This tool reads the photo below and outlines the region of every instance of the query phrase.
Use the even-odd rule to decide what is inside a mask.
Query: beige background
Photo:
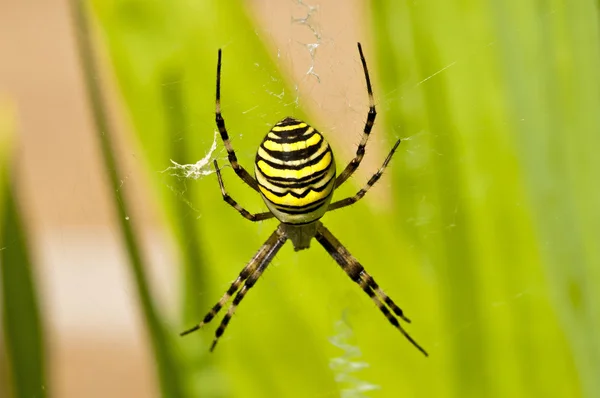
[[[30,1],[0,0],[0,97],[6,97],[16,104],[18,123],[17,171],[20,197],[32,235],[31,243],[38,267],[37,276],[41,286],[44,316],[48,329],[50,388],[55,397],[156,397],[152,362],[138,316],[134,294],[123,258],[104,179],[75,51],[74,32],[70,24],[67,2],[63,0]],[[338,159],[349,160],[356,146],[336,142],[342,132],[353,131],[353,144],[358,142],[366,113],[367,100],[355,43],[360,40],[369,45],[364,33],[365,12],[360,1],[322,1],[309,20],[310,26],[292,22],[292,18],[306,17],[308,8],[293,1],[256,0],[247,2],[253,16],[261,25],[261,36],[271,51],[278,53],[304,98],[310,97],[309,111],[330,130],[330,139],[339,150]],[[137,147],[117,109],[118,98],[108,78],[103,85],[110,95],[113,121],[118,125],[121,160],[124,164],[123,187],[136,203],[131,221],[144,232],[146,246],[153,249],[148,252],[167,308],[173,305],[169,300],[176,296],[176,278],[169,266],[175,254],[155,212],[137,165]],[[314,62],[321,82],[306,74],[312,60],[303,44],[321,42]],[[365,170],[371,170],[381,161],[376,140],[368,153]],[[372,73],[377,69],[372,55],[369,60]],[[367,171],[356,179],[361,182]]]

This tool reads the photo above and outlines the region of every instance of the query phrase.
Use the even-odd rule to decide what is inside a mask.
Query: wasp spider
[[[281,222],[277,228],[242,271],[222,297],[205,316],[201,323],[181,333],[182,336],[195,331],[211,321],[234,294],[233,301],[216,331],[216,336],[211,347],[212,352],[225,330],[236,309],[247,293],[255,284],[286,240],[290,239],[296,251],[309,248],[311,240],[315,238],[349,276],[375,303],[391,324],[395,327],[423,354],[428,354],[405,330],[397,318],[410,322],[401,309],[384,292],[362,266],[319,220],[326,212],[348,206],[360,200],[370,188],[378,181],[400,143],[396,142],[380,169],[372,176],[366,185],[354,196],[331,203],[333,194],[357,169],[365,153],[365,147],[376,117],[376,112],[368,70],[360,43],[357,44],[365,76],[369,102],[369,110],[363,134],[355,156],[340,175],[336,177],[336,167],[332,150],[323,135],[303,121],[288,117],[275,124],[260,144],[255,159],[255,179],[239,163],[229,138],[221,112],[220,102],[221,50],[218,51],[216,91],[216,123],[228,154],[228,159],[235,173],[248,185],[261,195],[270,211],[263,213],[252,214],[242,207],[226,192],[216,159],[214,165],[223,199],[249,221],[259,221],[275,217]]]

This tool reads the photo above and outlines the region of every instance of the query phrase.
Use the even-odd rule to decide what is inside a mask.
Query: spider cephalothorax
[[[248,185],[261,194],[269,210],[264,213],[251,214],[230,197],[226,192],[216,159],[214,164],[223,199],[249,221],[259,221],[274,217],[281,223],[239,275],[227,291],[205,316],[201,323],[180,334],[185,335],[197,330],[212,319],[235,293],[232,303],[218,328],[210,351],[214,349],[239,304],[260,277],[275,255],[287,240],[291,240],[296,251],[307,249],[312,239],[316,239],[335,260],[353,281],[357,283],[374,302],[390,323],[394,326],[423,354],[428,354],[404,329],[397,318],[410,322],[401,309],[383,291],[363,267],[319,220],[326,212],[348,206],[359,200],[379,179],[401,141],[397,140],[380,169],[371,177],[366,185],[354,196],[331,203],[333,192],[352,175],[362,161],[367,141],[375,120],[376,114],[371,84],[365,59],[359,42],[358,49],[365,76],[370,106],[361,141],[354,157],[338,177],[333,154],[329,145],[321,133],[303,121],[288,117],[280,121],[268,132],[258,149],[255,160],[255,175],[254,179],[238,162],[227,132],[220,107],[221,50],[218,53],[216,103],[216,123],[228,154],[228,159],[236,174]]]

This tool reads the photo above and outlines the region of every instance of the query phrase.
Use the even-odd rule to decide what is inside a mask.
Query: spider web
[[[174,176],[187,179],[192,179],[196,180],[209,175],[215,173],[212,165],[213,155],[217,147],[218,137],[218,130],[214,130],[213,139],[211,146],[204,157],[192,164],[180,164],[171,159],[172,166],[169,167],[162,172],[167,173]]]

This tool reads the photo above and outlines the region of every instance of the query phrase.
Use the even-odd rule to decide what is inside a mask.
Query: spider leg
[[[251,275],[246,280],[243,286],[235,296],[227,312],[216,331],[215,336],[210,349],[211,353],[214,350],[219,339],[221,337],[235,312],[236,309],[247,293],[254,285],[287,239],[287,237],[281,228],[278,228],[271,236],[265,245],[261,249],[262,254],[261,258],[256,261],[257,265]],[[254,261],[258,255],[258,253],[253,260]]]
[[[245,280],[256,270],[257,262],[255,257],[244,268],[234,282],[230,285],[229,289],[225,292],[221,298],[205,316],[201,322],[193,327],[182,332],[179,336],[184,336],[197,330],[212,320],[231,297],[240,287]],[[258,256],[260,252],[256,254]]]
[[[408,322],[410,321],[404,316],[402,311],[379,287],[371,276],[366,272],[364,268],[348,251],[333,235],[330,231],[321,224],[318,229],[315,238],[336,261],[353,281],[357,283],[363,290],[372,299],[379,309],[393,326],[397,328],[405,337],[410,342],[427,357],[429,355],[408,333],[402,326],[387,306],[391,308],[395,315]]]
[[[362,198],[363,198],[367,191],[379,180],[390,161],[401,141],[402,140],[398,139],[379,170],[370,178],[365,187],[364,187],[355,195],[351,197],[344,199],[340,200],[330,204],[327,211],[333,210],[348,206],[355,203]]]
[[[242,216],[251,221],[260,221],[274,217],[274,215],[270,212],[268,212],[253,214],[249,212],[242,207],[232,198],[228,194],[225,189],[220,171],[216,158],[213,162],[214,166],[217,176],[220,188],[224,201],[226,202],[239,212]]]
[[[184,336],[197,330],[212,320],[222,308],[225,304],[240,288],[245,281],[245,284],[235,298],[232,307],[237,306],[245,294],[241,294],[241,298],[237,298],[243,290],[248,290],[255,282],[287,239],[287,237],[281,228],[278,228],[268,239],[242,271],[222,297],[205,316],[201,323],[179,334]],[[217,337],[213,343],[213,349],[218,338],[223,332],[233,312],[230,308],[225,318],[217,330]]]
[[[364,157],[365,149],[367,142],[376,118],[376,111],[372,88],[365,58],[363,54],[362,48],[360,43],[358,43],[358,48],[365,76],[369,101],[369,109],[367,119],[364,128],[362,139],[357,149],[355,157],[351,161],[337,178],[334,186],[337,188],[343,184],[354,172],[358,167]]]
[[[258,192],[259,192],[258,183],[246,170],[243,166],[239,164],[234,150],[229,138],[225,123],[221,113],[220,96],[221,66],[221,56],[222,52],[220,48],[218,52],[217,79],[216,86],[216,105],[215,118],[218,129],[228,154],[229,161],[236,174],[248,185]]]

